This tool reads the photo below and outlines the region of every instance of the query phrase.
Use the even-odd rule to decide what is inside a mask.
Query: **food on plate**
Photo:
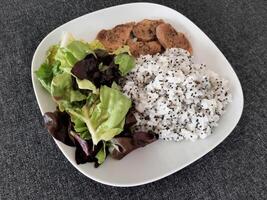
[[[137,59],[135,68],[122,80],[123,92],[133,101],[135,108],[134,114],[136,118],[137,122],[134,126],[134,130],[138,131],[143,130],[151,130],[159,134],[159,138],[169,140],[174,140],[178,141],[184,139],[196,140],[198,138],[204,138],[211,134],[212,128],[216,126],[219,120],[231,98],[227,81],[221,78],[215,73],[207,69],[206,65],[194,63],[189,53],[182,49],[176,48],[167,49],[163,54],[157,54],[153,56],[149,55],[142,56]]]
[[[195,140],[199,138],[205,139],[212,131],[213,127],[217,126],[218,122],[231,98],[228,82],[202,64],[198,64],[193,61],[191,45],[183,33],[178,32],[169,24],[160,19],[156,20],[145,19],[137,23],[133,22],[118,25],[108,30],[101,30],[94,41],[88,42],[76,39],[69,33],[64,34],[60,43],[52,46],[48,51],[45,61],[36,72],[36,76],[40,83],[50,94],[57,106],[57,110],[53,112],[45,112],[44,117],[45,126],[53,137],[67,145],[76,147],[75,156],[77,164],[89,162],[94,162],[96,167],[102,164],[108,155],[115,159],[121,159],[134,150],[160,139],[180,141],[184,139]]]
[[[96,40],[89,43],[75,39],[68,33],[64,35],[60,44],[52,46],[48,52],[46,60],[36,72],[36,76],[42,85],[51,95],[57,106],[57,110],[53,112],[48,112],[44,114],[44,119],[45,125],[51,135],[56,139],[70,146],[76,146],[75,158],[77,163],[94,162],[96,166],[102,164],[109,153],[116,159],[120,159],[128,153],[135,149],[150,143],[158,139],[154,132],[142,131],[141,136],[139,132],[133,132],[131,128],[137,122],[132,112],[132,101],[122,93],[120,87],[116,82],[128,73],[135,65],[135,58],[128,53],[128,48],[115,49],[118,50],[113,54],[107,52],[104,48],[103,44]],[[131,144],[124,142],[126,136]]]
[[[116,159],[120,159],[132,151],[140,147],[143,147],[157,140],[159,136],[150,131],[149,132],[145,132],[139,131],[141,132],[135,132],[132,137],[115,137],[113,140],[113,142],[120,148],[113,148],[111,151],[111,157],[115,158]]]
[[[157,53],[161,52],[162,48],[158,41],[150,41],[146,42],[140,41],[136,41],[128,40],[128,42],[127,43],[130,49],[131,54],[137,57],[141,55],[146,55],[148,54],[153,55]]]
[[[126,42],[129,38],[133,28],[134,24],[135,23],[130,22],[128,23],[118,25],[113,28],[109,30],[101,30],[97,35],[96,39],[97,39],[104,45],[105,49],[112,52],[126,44]]]
[[[156,28],[159,24],[164,23],[163,20],[151,20],[145,19],[135,24],[133,28],[133,33],[135,37],[139,40],[143,41],[147,41],[156,40]]]
[[[101,42],[108,51],[112,52],[126,44],[129,46],[131,54],[137,57],[141,55],[145,55],[149,54],[153,55],[159,53],[161,53],[163,48],[166,49],[175,47],[184,49],[188,51],[192,54],[192,48],[190,43],[183,33],[176,31],[170,24],[166,23],[161,19],[155,20],[145,19],[137,23],[133,22],[118,25],[113,28],[108,30],[104,29],[99,32],[96,38]]]
[[[163,24],[158,25],[156,29],[156,35],[160,43],[165,49],[169,48],[173,48],[175,47],[184,49],[192,53],[192,49],[190,44],[189,42],[183,33],[177,32],[171,25],[166,23],[161,23]]]

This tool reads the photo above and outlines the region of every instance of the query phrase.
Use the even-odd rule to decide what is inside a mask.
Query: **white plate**
[[[57,141],[55,141],[58,146],[69,161],[81,172],[88,177],[104,184],[116,186],[135,186],[155,181],[174,173],[202,157],[223,141],[231,132],[237,124],[241,116],[243,108],[243,95],[240,83],[233,69],[225,57],[212,41],[192,22],[187,18],[178,12],[170,8],[161,5],[149,3],[133,3],[108,8],[84,15],[69,22],[57,28],[46,36],[39,45],[33,57],[32,64],[32,77],[33,85],[37,100],[42,114],[46,112],[55,110],[55,105],[50,96],[41,86],[35,77],[34,73],[44,60],[47,49],[52,45],[59,42],[63,31],[67,31],[73,33],[77,38],[89,41],[94,39],[98,31],[105,28],[110,28],[118,24],[130,21],[138,21],[145,18],[152,19],[163,19],[167,22],[171,23],[177,30],[184,32],[189,39],[193,48],[195,60],[199,62],[203,63],[229,81],[233,99],[227,108],[225,113],[211,136],[204,140],[199,140],[195,142],[183,141],[178,143],[174,142],[158,141],[145,147],[134,151],[119,161],[108,158],[103,165],[96,169],[94,168],[92,163],[77,165],[74,158],[74,148],[69,147]]]

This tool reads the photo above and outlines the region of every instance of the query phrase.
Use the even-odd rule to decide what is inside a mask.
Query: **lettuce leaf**
[[[95,157],[97,158],[98,165],[99,164],[101,164],[105,161],[106,157],[106,144],[107,143],[103,142],[103,146],[98,153],[97,153]]]
[[[67,33],[65,33],[62,38],[61,44],[57,51],[55,55],[55,59],[61,63],[61,68],[69,68],[73,66],[77,61],[84,59],[86,55],[90,54],[94,54],[94,50],[99,49],[104,49],[104,46],[97,40],[95,40],[89,43],[78,40],[74,40],[74,38],[71,34]]]
[[[90,81],[86,79],[80,80],[82,79],[76,78],[76,82],[77,82],[79,88],[82,89],[86,89],[90,90],[94,93],[96,93],[94,94],[98,93],[98,91],[95,85]]]
[[[44,63],[43,63],[35,73],[42,86],[50,93],[51,93],[51,83],[53,76],[52,66],[48,65],[50,64]]]
[[[93,51],[97,49],[101,49],[105,50],[105,48],[103,44],[98,40],[94,40],[89,43],[88,44],[90,49]]]
[[[74,126],[73,125],[75,132],[77,132],[79,134],[82,139],[87,140],[91,139],[91,136],[86,125],[83,121],[78,118],[74,116],[71,116],[71,121],[73,122]]]
[[[51,93],[51,84],[53,77],[61,72],[58,68],[60,63],[55,60],[55,55],[58,49],[58,45],[53,45],[47,52],[47,56],[46,60],[39,68],[35,73],[42,86],[50,93]]]
[[[119,66],[119,70],[122,76],[124,76],[129,72],[135,67],[135,59],[134,57],[130,55],[125,53],[120,53],[122,54],[118,54],[114,59],[115,64],[118,64]]]
[[[123,53],[127,53],[127,54],[131,55],[130,51],[130,47],[127,45],[123,45],[123,46],[115,50],[112,54],[118,55]]]
[[[75,40],[71,33],[63,33],[62,38],[60,45],[54,45],[48,50],[46,60],[35,73],[36,73],[37,78],[46,90],[51,93],[51,84],[54,77],[58,74],[62,73],[63,71],[71,74],[71,69],[76,62],[85,58],[89,54],[94,54],[94,49],[104,49],[104,46],[97,39],[89,43],[77,40]],[[89,89],[96,93],[96,88],[92,83],[88,81],[88,82],[85,81],[80,84],[81,87],[85,87],[84,84],[87,84],[85,89]],[[73,96],[77,96],[76,92],[72,92]],[[55,87],[53,87],[53,92],[55,91]],[[59,78],[58,77],[55,81]]]
[[[70,107],[71,102],[86,100],[87,97],[79,91],[72,88],[72,84],[71,75],[65,72],[64,72],[60,74],[59,74],[54,77],[53,78],[51,84],[51,94],[53,98],[59,105],[60,110],[62,111],[66,109],[66,107]]]
[[[93,53],[94,53],[90,48],[89,44],[87,43],[85,43],[81,41],[76,40],[67,45],[66,50],[70,53],[75,57],[77,61],[84,59],[86,55]]]
[[[74,130],[79,133],[81,133],[87,131],[88,131],[86,124],[78,118],[74,118],[73,122],[74,124]],[[85,139],[87,138],[82,138]]]
[[[55,56],[59,48],[59,45],[54,45],[50,47],[47,53],[47,57],[46,62],[47,63],[51,65],[53,65],[57,62],[55,58]]]
[[[87,126],[83,120],[80,119],[82,118],[77,117],[74,115],[70,114],[72,123],[75,125],[73,126],[76,133],[77,132],[79,134],[82,139],[87,140],[91,139],[91,136],[87,127]],[[100,102],[99,95],[100,94],[96,94],[90,93],[92,94],[89,94],[86,100],[87,100],[87,105],[89,109],[89,116],[92,113],[96,105]],[[78,111],[76,112],[80,112],[77,107],[78,106],[73,106],[69,104],[66,108],[69,109],[73,109]]]
[[[116,89],[120,91],[123,89],[114,81],[111,86],[111,88]]]
[[[128,111],[131,106],[131,100],[116,89],[110,88],[106,86],[102,86],[100,89],[100,101],[97,105],[93,106],[88,106],[87,104],[81,109],[68,109],[67,111],[71,114],[83,121],[84,121],[91,135],[93,142],[95,145],[101,140],[107,141],[112,139],[115,136],[122,132],[125,121],[125,117]]]
[[[55,59],[61,63],[61,68],[70,68],[78,61],[84,59],[86,55],[93,53],[88,44],[81,41],[75,40],[71,42],[65,47],[60,47],[57,52],[55,56]]]
[[[71,118],[75,132],[79,134],[82,139],[87,140],[92,139],[93,143],[96,144],[100,141],[108,141],[123,131],[125,121],[125,117],[131,105],[131,100],[120,92],[120,87],[114,82],[111,88],[103,86],[99,89],[90,81],[85,79],[81,80],[74,76],[78,85],[79,89],[88,90],[92,91],[89,95],[85,95],[78,90],[74,90],[73,87],[71,69],[76,62],[83,59],[89,54],[94,54],[93,50],[105,48],[100,42],[96,40],[90,43],[74,40],[73,35],[66,35],[63,39],[60,45],[54,45],[49,49],[45,63],[41,65],[39,69],[35,72],[38,79],[45,89],[49,91],[59,107],[59,110],[68,112]],[[119,66],[121,74],[125,74],[133,68],[134,64],[134,60],[132,60],[131,56],[124,52],[128,52],[127,47],[125,47],[117,51],[116,62]],[[100,164],[104,161],[106,156],[105,147],[98,153],[97,158]]]

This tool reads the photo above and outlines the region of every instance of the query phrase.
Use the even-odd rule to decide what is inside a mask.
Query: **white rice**
[[[223,113],[227,104],[232,100],[226,80],[221,78],[214,72],[207,69],[205,65],[193,63],[192,59],[189,53],[183,49],[174,48],[166,50],[163,54],[158,54],[153,56],[149,55],[138,57],[136,66],[123,83],[123,92],[132,99],[137,111],[134,114],[137,119],[136,130],[141,130],[145,131],[152,130],[159,134],[159,138],[167,140],[173,140],[177,141],[185,139],[195,140],[198,138],[204,138],[211,134],[213,127],[217,126],[218,121]]]

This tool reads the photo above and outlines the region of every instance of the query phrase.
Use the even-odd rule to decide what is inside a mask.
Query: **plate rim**
[[[200,29],[201,32],[208,38],[221,54],[230,66],[234,73],[237,78],[239,86],[241,90],[241,95],[240,99],[241,107],[241,111],[236,124],[223,139],[212,144],[209,150],[204,151],[204,153],[198,156],[194,159],[192,159],[186,162],[181,166],[168,171],[168,172],[161,175],[156,176],[153,178],[149,178],[144,181],[138,181],[135,183],[115,183],[111,181],[104,181],[93,176],[89,175],[79,168],[75,161],[70,159],[65,150],[63,150],[62,145],[60,142],[53,138],[58,147],[70,163],[80,172],[87,177],[95,181],[106,185],[120,187],[133,187],[150,183],[157,181],[173,174],[192,164],[193,163],[206,155],[225,140],[233,131],[240,121],[243,112],[244,106],[244,96],[242,86],[240,81],[234,69],[225,56],[217,46],[214,41],[209,38],[208,35],[193,22],[183,14],[176,10],[167,6],[155,3],[145,2],[137,2],[133,3],[129,3],[121,4],[104,8],[91,12],[85,14],[68,21],[62,24],[51,31],[45,36],[36,48],[33,55],[31,65],[31,75],[32,83],[36,100],[40,111],[43,116],[43,113],[40,104],[39,98],[37,94],[37,88],[34,79],[35,75],[34,70],[34,62],[37,58],[37,52],[50,35],[57,31],[59,29],[66,24],[67,24],[84,17],[88,15],[119,7],[135,5],[141,5],[156,6],[166,8],[176,12],[177,14],[181,15],[191,22],[196,28]]]

